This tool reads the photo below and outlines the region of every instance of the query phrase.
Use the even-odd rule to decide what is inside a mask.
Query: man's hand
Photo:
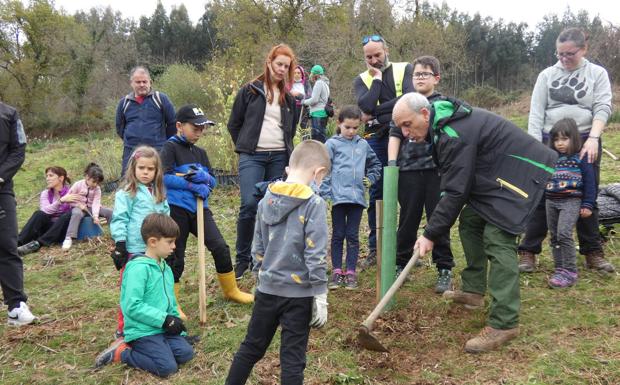
[[[587,218],[591,216],[592,214],[592,213],[591,209],[582,207],[581,209],[580,207],[580,217],[583,218]]]
[[[316,296],[314,296],[312,310],[312,317],[310,322],[310,326],[314,328],[320,328],[324,326],[327,321],[328,312],[327,307],[328,306],[327,299],[327,292]]]
[[[117,270],[120,270],[127,263],[128,257],[128,252],[126,248],[126,242],[122,241],[123,242],[116,242],[115,249],[111,252],[111,257]]]
[[[177,317],[171,315],[167,315],[163,324],[162,327],[168,335],[178,335],[187,330],[181,319]]]
[[[368,64],[367,65],[368,70],[369,74],[374,78],[372,79],[377,79],[382,81],[382,71]]]
[[[420,257],[426,256],[425,255],[425,254],[433,249],[434,244],[435,243],[422,235],[417,240],[414,246],[414,249],[418,249],[419,251]]]

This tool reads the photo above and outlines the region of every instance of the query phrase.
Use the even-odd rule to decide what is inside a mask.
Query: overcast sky
[[[586,1],[582,0],[514,0],[510,1],[492,0],[431,0],[431,3],[441,4],[443,2],[447,3],[450,8],[472,15],[477,12],[484,16],[490,16],[496,19],[502,18],[506,21],[526,22],[532,30],[538,22],[542,21],[543,16],[553,13],[562,15],[568,6],[573,13],[585,8],[591,16],[599,15],[603,19],[620,27],[620,1],[616,0],[601,1],[597,0]],[[137,1],[117,0],[104,1],[100,0],[55,0],[56,7],[62,7],[71,14],[80,9],[87,9],[98,6],[104,7],[109,5],[115,10],[119,11],[126,17],[131,17],[137,20],[142,16],[149,16],[153,14],[157,4],[157,0],[141,0]],[[172,7],[184,3],[192,20],[195,24],[203,13],[205,0],[161,0],[168,13]]]

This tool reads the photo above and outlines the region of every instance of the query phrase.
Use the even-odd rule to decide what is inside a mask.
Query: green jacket
[[[167,315],[179,316],[173,287],[174,283],[172,270],[163,259],[159,262],[144,255],[138,255],[128,262],[123,273],[120,304],[124,319],[124,329],[125,341],[129,342],[142,337],[164,333],[162,326]]]

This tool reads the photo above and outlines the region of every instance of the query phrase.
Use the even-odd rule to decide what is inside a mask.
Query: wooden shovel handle
[[[400,274],[381,300],[374,309],[371,313],[362,324],[365,327],[370,331],[373,329],[374,324],[376,320],[380,315],[383,311],[386,306],[404,282],[411,269],[412,269],[419,257],[419,251],[420,250],[416,249],[413,256]]]
[[[199,273],[199,317],[201,325],[205,325],[207,320],[206,303],[206,279],[205,256],[205,248],[204,241],[205,237],[204,230],[204,206],[203,199],[197,197],[197,225],[198,251]]]

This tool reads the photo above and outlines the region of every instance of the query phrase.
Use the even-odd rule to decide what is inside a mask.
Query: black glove
[[[128,253],[126,247],[126,242],[122,241],[123,242],[116,242],[115,249],[111,252],[111,257],[117,270],[120,270],[127,263],[128,257]]]
[[[189,344],[193,346],[199,342],[200,342],[201,338],[200,336],[196,335],[193,336],[187,335],[186,334],[185,339]]]
[[[181,319],[177,317],[171,315],[167,315],[163,324],[162,327],[166,332],[166,334],[171,335],[178,335],[182,332],[187,330]]]

